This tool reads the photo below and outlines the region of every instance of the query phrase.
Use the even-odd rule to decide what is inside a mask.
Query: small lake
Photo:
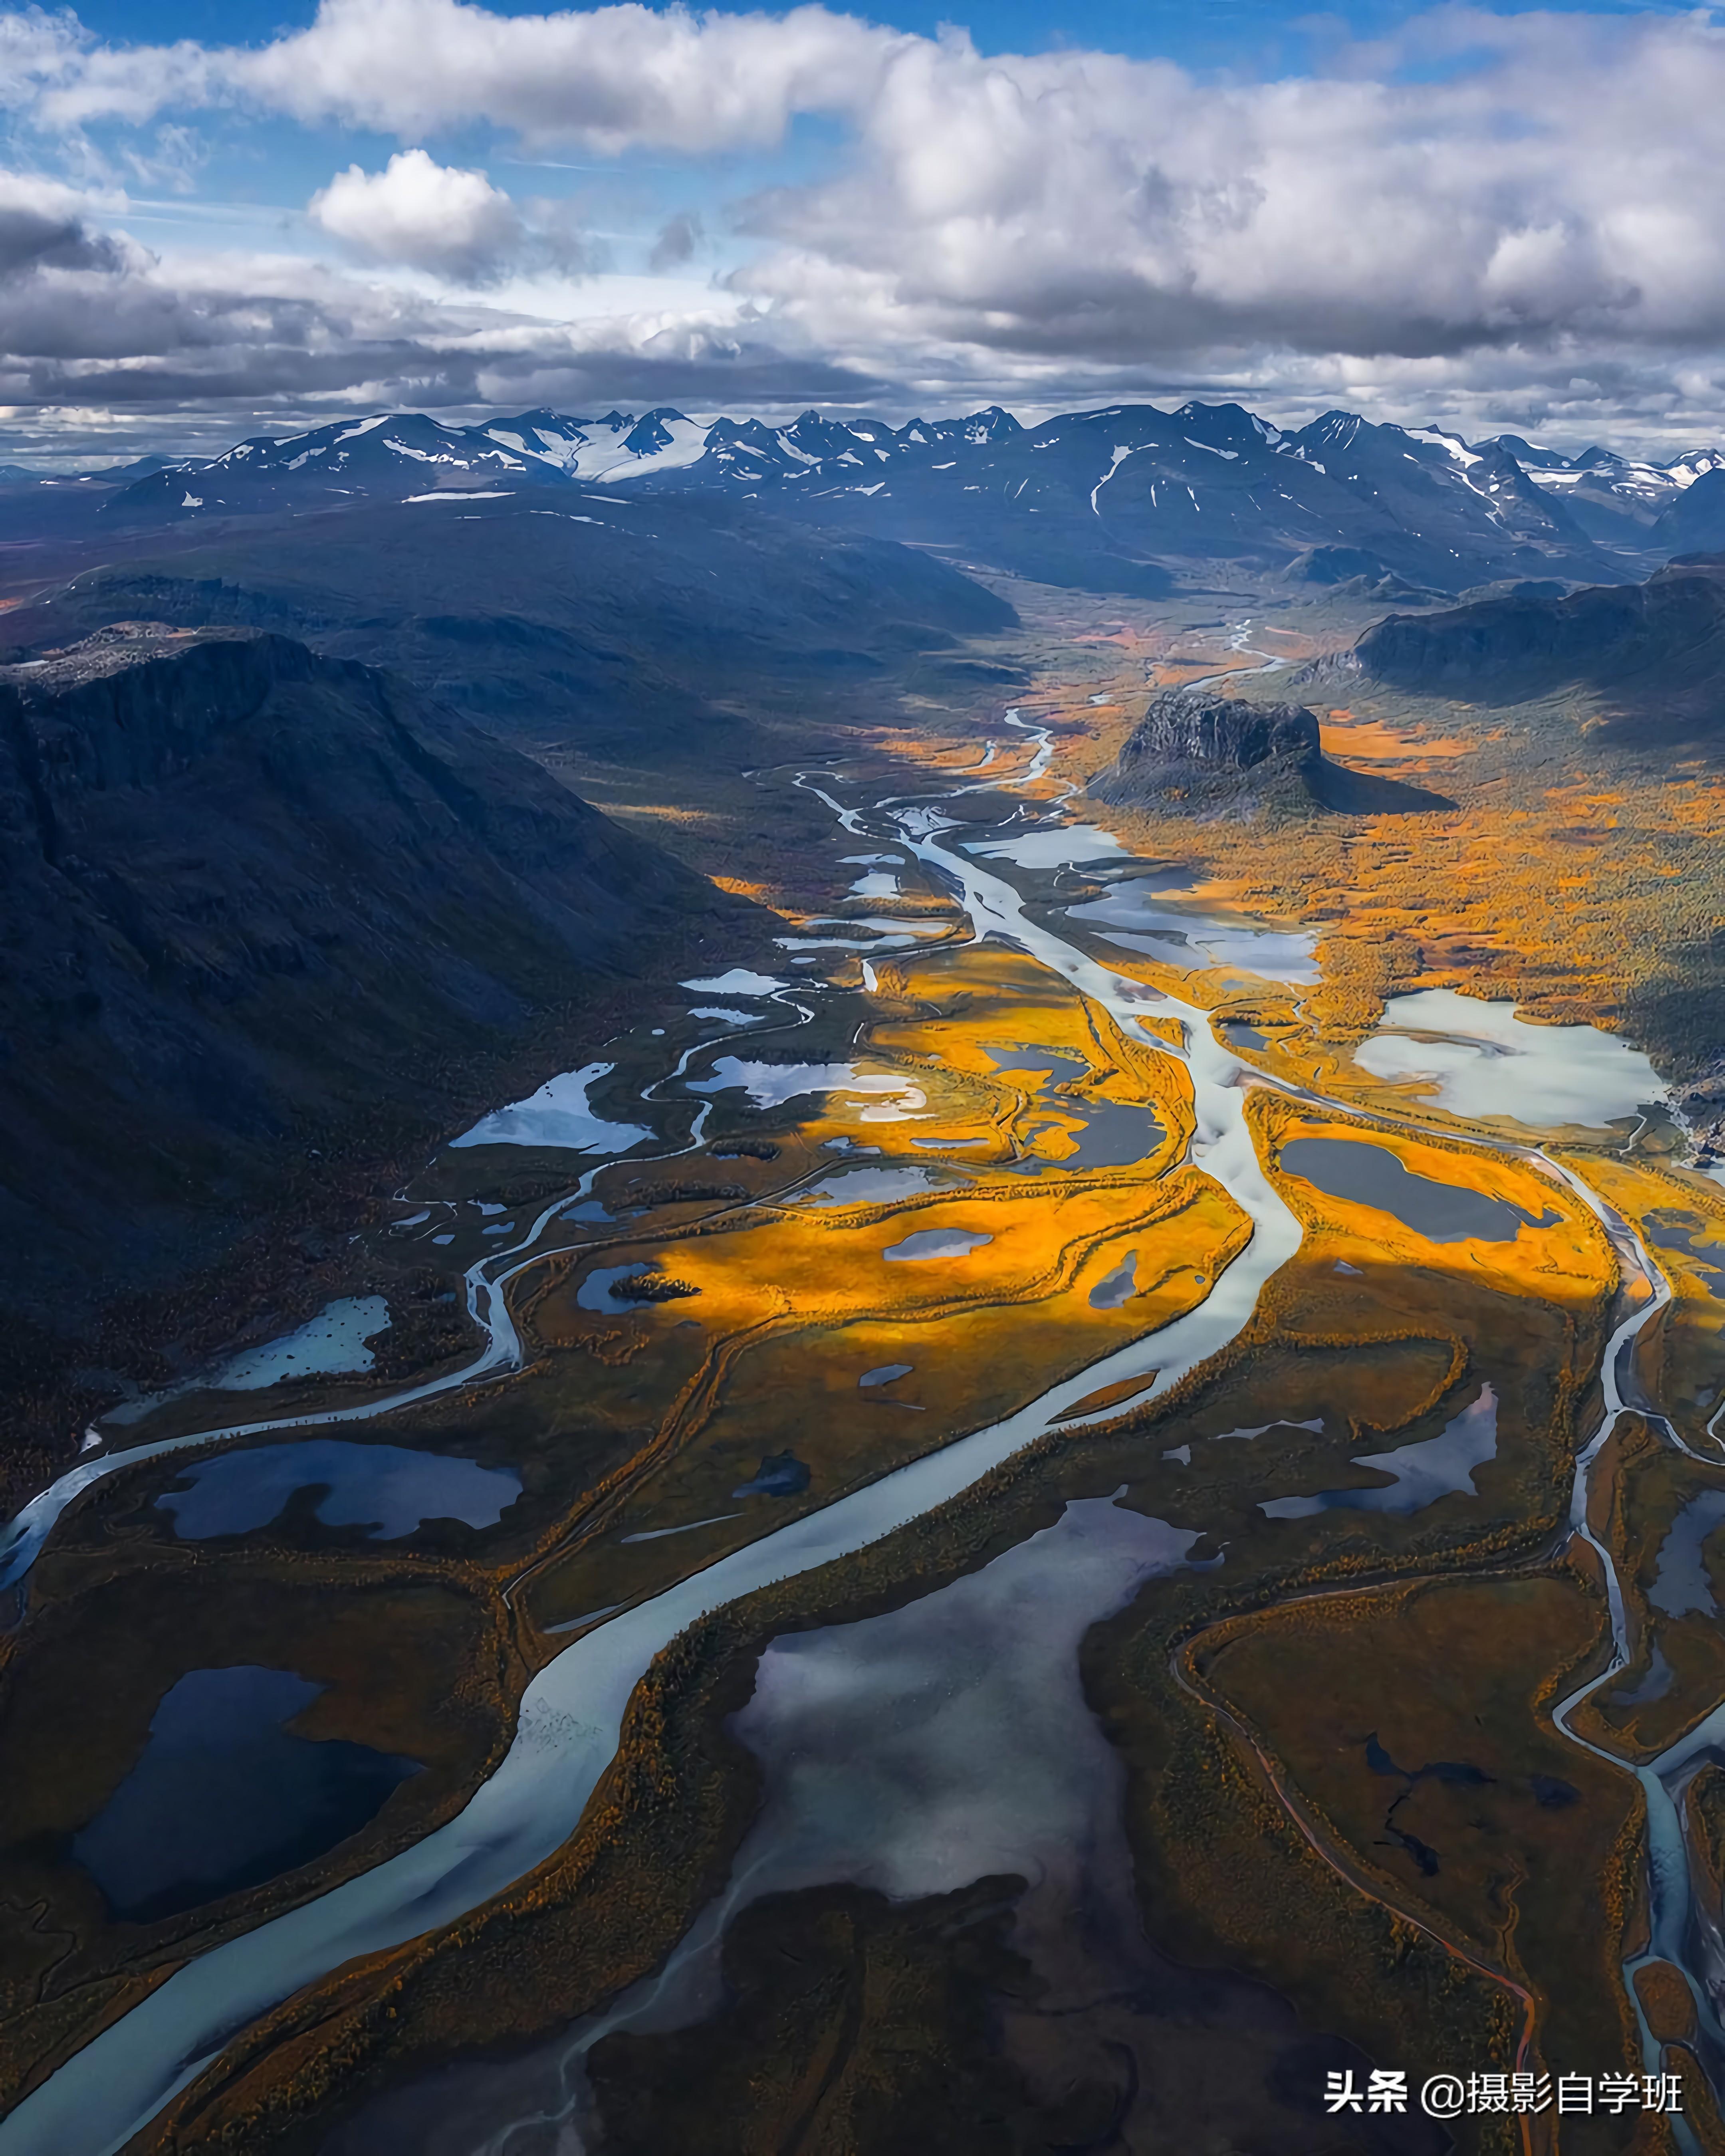
[[[157,1708],[144,1753],[93,1820],[72,1839],[69,1853],[100,1887],[115,1918],[146,1923],[263,1882],[323,1855],[372,1821],[398,1784],[422,1770],[420,1763],[344,1740],[310,1741],[284,1727],[326,1688],[290,1671],[252,1665],[189,1671],[170,1689]]]
[[[1655,1582],[1649,1590],[1649,1602],[1669,1616],[1676,1617],[1695,1611],[1711,1616],[1716,1614],[1715,1595],[1702,1558],[1702,1548],[1709,1535],[1725,1520],[1725,1490],[1707,1490],[1689,1501],[1678,1514],[1660,1548]]]
[[[625,1315],[640,1309],[642,1305],[616,1295],[614,1291],[619,1283],[646,1275],[653,1268],[642,1260],[608,1267],[595,1267],[586,1275],[577,1291],[577,1306],[590,1312]]]
[[[650,1128],[607,1121],[590,1107],[590,1088],[614,1070],[612,1063],[595,1062],[574,1071],[557,1075],[526,1099],[497,1110],[449,1142],[452,1148],[501,1144],[583,1152],[624,1153],[655,1137]]]
[[[1537,1219],[1510,1202],[1466,1186],[1446,1183],[1414,1173],[1389,1148],[1353,1139],[1309,1137],[1289,1140],[1280,1150],[1281,1168],[1329,1196],[1384,1212],[1433,1243],[1445,1244],[1472,1240],[1497,1242],[1512,1241],[1524,1225],[1548,1226],[1562,1216],[1550,1208]]]
[[[1091,1066],[1085,1059],[1031,1043],[997,1049],[983,1043],[983,1052],[998,1073],[1038,1074],[1045,1081],[1057,1076],[1060,1081],[1079,1080],[1087,1076]]]
[[[1152,1110],[1143,1106],[1080,1098],[1052,1091],[1053,1086],[1086,1077],[1091,1067],[1085,1059],[1032,1043],[998,1049],[984,1045],[983,1051],[997,1073],[1038,1076],[1043,1082],[1036,1092],[1040,1104],[1080,1120],[1080,1127],[1070,1132],[1076,1150],[1058,1164],[1066,1168],[1095,1168],[1137,1165],[1156,1151],[1164,1137],[1163,1127]]]
[[[1099,1309],[1113,1309],[1122,1306],[1136,1291],[1136,1276],[1138,1253],[1136,1250],[1127,1252],[1121,1261],[1091,1292],[1089,1301],[1091,1306]]]
[[[1127,855],[1128,850],[1112,834],[1087,825],[1032,827],[1012,836],[963,843],[963,850],[980,857],[1009,860],[1025,870],[1050,870],[1083,861]]]
[[[855,1064],[763,1063],[727,1055],[717,1060],[708,1079],[687,1081],[690,1092],[711,1095],[740,1089],[755,1108],[773,1108],[803,1096],[835,1094],[873,1095],[922,1107],[927,1099],[920,1088],[906,1077],[891,1072],[864,1072]],[[895,1120],[893,1114],[875,1109],[866,1111],[862,1120]]]
[[[723,1887],[664,1966],[556,2046],[558,2077],[566,2088],[593,2034],[619,2025],[636,2030],[688,2025],[722,2001],[719,1945],[727,1922],[758,1897],[847,1880],[904,1903],[952,1892],[987,1874],[1017,1875],[1001,1897],[1019,1903],[1012,1943],[1032,1961],[1037,2005],[1076,2011],[1097,1994],[1162,1994],[1148,1980],[1123,1825],[1124,1770],[1085,1697],[1078,1655],[1090,1625],[1126,1604],[1146,1580],[1183,1569],[1199,1534],[1096,1499],[1070,1503],[1058,1522],[947,1588],[882,1616],[774,1638],[760,1657],[752,1697],[727,1727],[759,1764],[760,1808]],[[555,2108],[517,2102],[495,2106],[496,2121]],[[1180,2011],[1193,2013],[1189,1982],[1180,1988]]]
[[[334,1301],[295,1332],[234,1356],[212,1372],[121,1404],[101,1418],[105,1423],[121,1425],[135,1422],[167,1402],[195,1392],[253,1390],[265,1388],[285,1378],[362,1373],[374,1366],[375,1357],[365,1341],[386,1329],[389,1322],[388,1303],[381,1295]]]
[[[1082,1127],[1070,1132],[1076,1150],[1057,1164],[1065,1168],[1097,1168],[1136,1165],[1153,1153],[1164,1139],[1163,1127],[1152,1111],[1142,1106],[1105,1101],[1086,1101],[1071,1103],[1071,1112],[1083,1116]]]
[[[1316,959],[1316,937],[1307,932],[1280,930],[1243,918],[1238,920],[1185,911],[1164,901],[1155,876],[1120,884],[1100,898],[1066,908],[1070,921],[1094,925],[1106,941],[1179,968],[1241,971],[1295,985],[1316,985],[1322,977]]]
[[[686,989],[701,993],[765,996],[788,987],[788,983],[747,968],[735,968],[718,976],[684,981],[679,984]]]
[[[1089,1625],[1126,1603],[1144,1579],[1182,1568],[1199,1534],[1096,1499],[1069,1502],[1060,1521],[955,1584],[886,1615],[775,1639],[762,1656],[753,1696],[729,1726],[767,1768],[762,1813],[735,1869],[756,1892],[837,1876],[857,1879],[899,1897],[943,1892],[989,1871],[1019,1871],[1035,1880],[1051,1860],[1065,1870],[1098,1840],[1121,1845],[1117,1808],[1122,1771],[1084,1698],[1076,1657]],[[1129,1897],[1117,1920],[1133,1928]],[[781,1876],[757,1880],[753,1863]]]
[[[1645,1055],[1620,1038],[1588,1025],[1547,1026],[1522,1020],[1509,1001],[1486,1003],[1449,989],[1430,989],[1389,999],[1379,1032],[1353,1051],[1356,1063],[1380,1079],[1425,1081],[1434,1104],[1466,1118],[1508,1117],[1538,1129],[1573,1124],[1600,1128],[1667,1097],[1667,1090]]]
[[[795,1194],[793,1203],[845,1206],[893,1201],[933,1188],[957,1185],[968,1181],[969,1178],[934,1168],[909,1164],[855,1168],[831,1174],[800,1194]]]
[[[935,1229],[915,1232],[900,1242],[885,1249],[880,1255],[888,1261],[925,1261],[963,1257],[993,1240],[990,1235],[951,1229]]]
[[[1725,1244],[1708,1239],[1708,1224],[1699,1216],[1667,1210],[1649,1214],[1642,1224],[1642,1233],[1653,1248],[1680,1251],[1694,1260],[1698,1277],[1713,1297],[1725,1300]]]
[[[454,1518],[476,1528],[492,1526],[521,1493],[521,1478],[511,1470],[485,1468],[470,1460],[391,1445],[318,1439],[247,1448],[219,1454],[180,1470],[177,1479],[187,1486],[166,1491],[155,1501],[158,1508],[172,1515],[178,1539],[198,1539],[248,1532],[278,1519],[296,1491],[326,1485],[314,1516],[328,1527],[364,1526],[373,1537],[389,1541],[413,1533],[425,1520]]]
[[[1260,1502],[1260,1509],[1271,1519],[1304,1518],[1327,1510],[1354,1510],[1409,1516],[1449,1494],[1477,1495],[1473,1471],[1497,1456],[1497,1401],[1493,1389],[1487,1383],[1476,1400],[1435,1437],[1376,1454],[1355,1456],[1353,1465],[1394,1476],[1392,1484],[1339,1490]]]

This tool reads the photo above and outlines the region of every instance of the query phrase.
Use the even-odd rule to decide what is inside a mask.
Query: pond
[[[575,1152],[625,1152],[656,1136],[649,1127],[608,1122],[590,1107],[590,1088],[615,1069],[611,1063],[594,1062],[578,1070],[559,1074],[527,1098],[495,1111],[449,1143],[454,1148],[501,1144]]]
[[[1382,1210],[1433,1243],[1445,1244],[1472,1240],[1502,1243],[1513,1240],[1523,1225],[1549,1226],[1563,1216],[1550,1208],[1537,1218],[1512,1203],[1466,1186],[1442,1182],[1410,1172],[1397,1155],[1385,1147],[1352,1139],[1308,1137],[1289,1140],[1280,1150],[1281,1168],[1329,1196]]]
[[[680,984],[685,988],[700,993],[766,996],[790,985],[776,978],[743,968],[734,968],[718,976],[683,981]]]
[[[107,1412],[105,1422],[122,1425],[139,1419],[167,1401],[194,1392],[252,1390],[267,1387],[285,1378],[361,1373],[373,1368],[375,1357],[364,1341],[386,1329],[389,1322],[388,1302],[381,1295],[334,1301],[295,1332],[234,1356],[209,1373],[186,1379],[177,1385],[133,1399]]]
[[[1091,1291],[1089,1299],[1091,1306],[1100,1309],[1113,1309],[1122,1306],[1136,1291],[1136,1276],[1138,1252],[1135,1250],[1126,1253],[1122,1260]]]
[[[967,1256],[993,1240],[992,1235],[951,1229],[934,1229],[916,1232],[880,1253],[887,1261],[924,1261]]]
[[[1094,925],[1106,941],[1179,968],[1238,970],[1296,985],[1316,985],[1322,977],[1316,959],[1316,937],[1308,932],[1281,930],[1249,919],[1211,915],[1165,902],[1156,876],[1118,884],[1100,898],[1066,908],[1070,921]]]
[[[125,1922],[149,1922],[263,1882],[321,1856],[369,1823],[399,1783],[422,1770],[420,1763],[344,1740],[309,1741],[283,1727],[326,1688],[290,1671],[252,1665],[187,1671],[164,1696],[153,1717],[145,1751],[94,1820],[73,1838],[69,1853],[100,1887],[113,1917]]]
[[[1128,850],[1111,834],[1081,824],[1056,826],[1029,827],[1011,836],[964,843],[963,850],[980,857],[1009,860],[1024,870],[1052,870],[1079,862],[1126,855]]]
[[[798,1460],[793,1452],[763,1456],[753,1478],[732,1490],[732,1499],[757,1496],[781,1496],[802,1494],[809,1488],[813,1472],[808,1465]]]
[[[1155,1152],[1163,1139],[1163,1127],[1150,1108],[1139,1105],[1080,1098],[1053,1091],[1052,1086],[1086,1077],[1091,1068],[1085,1058],[1030,1043],[1000,1048],[984,1046],[984,1051],[997,1073],[1036,1075],[1044,1082],[1036,1089],[1040,1104],[1078,1120],[1079,1127],[1069,1133],[1076,1148],[1059,1164],[1068,1168],[1094,1168],[1137,1165]]]
[[[317,1439],[248,1448],[221,1454],[180,1470],[177,1479],[186,1486],[167,1491],[155,1500],[158,1508],[173,1516],[178,1539],[199,1539],[250,1531],[276,1520],[297,1491],[326,1485],[326,1493],[314,1507],[316,1518],[331,1527],[363,1525],[375,1539],[393,1540],[414,1532],[424,1520],[456,1518],[475,1528],[492,1526],[521,1493],[521,1477],[511,1470],[484,1468],[471,1460],[390,1445]]]
[[[1268,1051],[1271,1045],[1267,1036],[1248,1022],[1235,1019],[1224,1019],[1219,1022],[1218,1029],[1223,1039],[1230,1047],[1260,1052]]]
[[[932,1188],[956,1185],[970,1178],[937,1168],[906,1164],[851,1169],[835,1173],[801,1193],[793,1194],[793,1202],[845,1206],[888,1202]]]
[[[1706,1491],[1687,1502],[1670,1528],[1659,1552],[1656,1579],[1649,1592],[1649,1602],[1669,1616],[1676,1617],[1695,1611],[1711,1616],[1716,1614],[1716,1601],[1702,1552],[1707,1537],[1725,1519],[1725,1489]]]
[[[1713,1297],[1725,1300],[1725,1244],[1708,1239],[1708,1224],[1700,1216],[1668,1209],[1649,1214],[1641,1224],[1645,1240],[1655,1248],[1680,1251],[1694,1260],[1697,1276]]]
[[[1424,1081],[1433,1104],[1468,1118],[1508,1117],[1536,1128],[1576,1124],[1599,1128],[1666,1097],[1667,1090],[1645,1055],[1619,1037],[1586,1024],[1548,1026],[1522,1021],[1509,1001],[1486,1003],[1449,989],[1430,989],[1389,999],[1379,1032],[1353,1051],[1358,1065],[1384,1079]]]
[[[588,1272],[577,1290],[577,1306],[590,1312],[618,1314],[629,1313],[641,1307],[638,1303],[616,1295],[614,1290],[620,1282],[639,1277],[653,1270],[645,1261],[635,1261],[609,1267],[595,1268]]]
[[[1065,1168],[1096,1168],[1137,1165],[1158,1150],[1164,1137],[1163,1127],[1151,1109],[1134,1104],[1086,1101],[1071,1104],[1071,1112],[1083,1114],[1081,1127],[1070,1133],[1076,1148],[1058,1164]]]
[[[1057,1072],[1061,1081],[1081,1079],[1087,1075],[1091,1066],[1086,1059],[1029,1042],[1000,1049],[983,1045],[983,1050],[997,1072],[1036,1073],[1046,1081]]]
[[[717,1059],[708,1078],[688,1081],[688,1091],[699,1094],[716,1094],[740,1089],[755,1108],[776,1107],[803,1096],[839,1093],[880,1096],[921,1107],[925,1099],[921,1089],[904,1075],[889,1072],[863,1072],[856,1064],[760,1063],[728,1055]],[[892,1120],[875,1110],[865,1114],[864,1120]]]
[[[1476,1400],[1436,1436],[1383,1452],[1355,1456],[1353,1465],[1394,1476],[1392,1483],[1363,1488],[1348,1488],[1260,1502],[1260,1510],[1272,1519],[1301,1519],[1327,1510],[1356,1510],[1409,1516],[1449,1494],[1477,1495],[1472,1472],[1496,1456],[1497,1402],[1489,1383]]]

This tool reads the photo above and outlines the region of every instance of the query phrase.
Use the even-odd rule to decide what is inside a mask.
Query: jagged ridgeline
[[[750,909],[597,812],[526,758],[383,673],[265,633],[171,631],[140,624],[100,635],[44,664],[0,670],[0,786],[9,944],[0,991],[0,1290],[10,1308],[53,1324],[87,1312],[107,1291],[203,1261],[278,1203],[298,1173],[340,1179],[343,1163],[424,1140],[492,1088],[544,1015],[605,993]]]
[[[1155,598],[1175,588],[1168,564],[1178,560],[1247,559],[1271,568],[1319,545],[1353,555],[1368,583],[1453,593],[1483,581],[1536,574],[1605,581],[1625,573],[1611,548],[1643,544],[1661,508],[1717,460],[1707,450],[1669,468],[1635,465],[1598,450],[1584,467],[1511,437],[1470,445],[1441,429],[1375,425],[1339,410],[1287,433],[1234,403],[1188,403],[1170,413],[1144,403],[1061,414],[1029,429],[999,406],[943,420],[834,419],[809,410],[788,426],[749,418],[698,422],[668,408],[590,418],[542,410],[459,429],[418,413],[344,421],[279,441],[259,436],[214,459],[172,465],[116,488],[101,516],[114,530],[276,514],[392,495],[445,513],[439,495],[515,495],[545,508],[571,485],[644,504],[676,496],[729,499],[829,528],[963,549],[967,558],[1045,583]]]

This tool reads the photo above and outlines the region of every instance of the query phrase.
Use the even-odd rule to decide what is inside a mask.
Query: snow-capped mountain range
[[[1359,574],[1449,592],[1506,577],[1627,582],[1675,547],[1662,543],[1686,489],[1725,469],[1725,451],[1701,448],[1661,465],[1591,449],[1574,458],[1509,434],[1472,444],[1439,428],[1402,429],[1337,411],[1286,433],[1234,403],[1189,403],[1171,413],[1142,403],[1064,415],[1028,429],[999,407],[941,421],[828,420],[812,410],[783,426],[752,419],[698,422],[670,408],[585,419],[542,410],[459,428],[418,413],[345,421],[282,439],[255,437],[209,462],[171,465],[115,491],[105,515],[130,522],[324,507],[382,496],[434,506],[473,493],[598,487],[636,501],[666,490],[756,500],[783,515],[937,547],[1054,583],[1153,593],[1168,588],[1172,563],[1231,558],[1294,575],[1340,547]]]

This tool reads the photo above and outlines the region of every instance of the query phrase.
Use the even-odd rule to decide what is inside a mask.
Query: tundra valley
[[[918,420],[380,415],[193,458],[0,483],[0,1297],[1,2156],[1720,2156],[1725,2114],[1725,451],[1648,459],[1326,415],[1291,433],[1224,402]],[[1326,2091],[1456,2075],[1589,2086],[1589,2104],[1335,2107]]]

